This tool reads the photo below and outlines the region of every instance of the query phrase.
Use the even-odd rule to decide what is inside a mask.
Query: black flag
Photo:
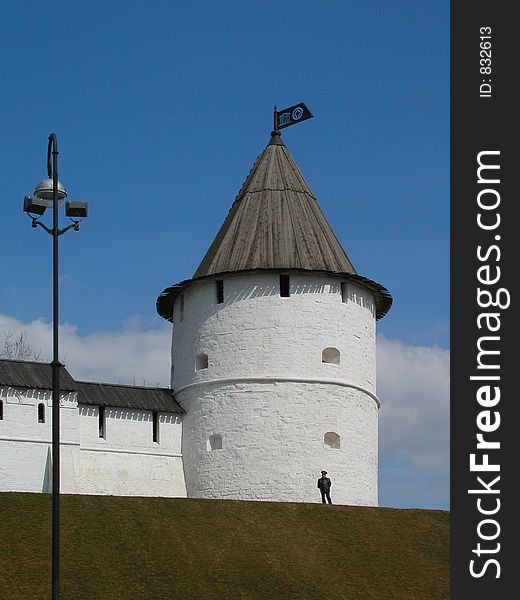
[[[298,104],[277,112],[275,113],[277,122],[276,129],[281,129],[292,125],[313,117],[312,114],[303,102]]]

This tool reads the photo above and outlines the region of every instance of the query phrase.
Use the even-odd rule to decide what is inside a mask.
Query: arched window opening
[[[327,432],[324,436],[324,444],[329,447],[335,449],[340,449],[340,437],[337,433],[333,432]]]
[[[209,436],[208,445],[208,450],[212,451],[215,450],[222,449],[222,435],[220,434],[213,434]]]
[[[322,362],[325,363],[340,365],[340,353],[338,349],[331,347],[324,349],[322,353]]]
[[[38,404],[38,423],[45,423],[45,406],[43,403],[39,403],[41,404]]]
[[[208,367],[208,355],[203,353],[200,353],[196,358],[196,371],[209,368]]]

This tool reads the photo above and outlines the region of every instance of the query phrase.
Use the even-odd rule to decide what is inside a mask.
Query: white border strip
[[[60,441],[60,446],[80,446],[80,451],[101,452],[107,452],[127,454],[145,455],[182,458],[182,454],[178,453],[154,452],[143,450],[130,450],[109,448],[97,447],[81,447],[79,442],[64,441]],[[39,443],[52,445],[52,440],[46,440],[26,438],[0,437],[0,442],[8,442]]]
[[[27,438],[0,437],[0,441],[21,442],[25,442],[40,443],[52,445],[52,441],[50,440],[35,439]],[[71,446],[78,446],[81,444],[78,442],[64,441],[60,441],[60,445]]]
[[[188,389],[217,384],[242,383],[253,382],[258,383],[266,382],[273,383],[281,382],[302,383],[307,383],[330,384],[355,389],[365,393],[371,397],[376,403],[379,409],[381,402],[375,394],[366,388],[355,384],[340,380],[317,378],[291,377],[275,376],[253,376],[249,377],[245,377],[225,378],[201,381],[188,384],[178,389],[173,389],[175,396]]]
[[[80,450],[81,452],[85,451],[94,452],[106,452],[128,454],[145,455],[165,457],[171,457],[182,458],[182,454],[176,453],[170,453],[152,452],[144,450],[130,450],[109,448],[97,447],[81,447]]]

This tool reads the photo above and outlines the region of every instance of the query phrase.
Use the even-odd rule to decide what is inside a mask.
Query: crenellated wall
[[[78,404],[76,392],[62,394],[60,415],[61,493],[72,493],[177,497],[186,497],[181,451],[182,415],[164,412],[159,413],[158,436],[157,441],[153,440],[152,411],[135,409],[105,408],[104,438],[99,437],[99,406]],[[0,401],[2,405],[0,424],[0,491],[52,492],[52,391],[0,386]],[[38,422],[38,404],[44,404],[44,423]]]
[[[52,429],[52,392],[48,390],[40,390],[12,387],[0,387],[0,400],[3,404],[3,417],[0,421],[0,491],[50,492],[52,488],[52,456],[51,451]],[[60,485],[62,493],[79,493],[79,424],[77,416],[77,404],[75,391],[61,394],[60,430],[61,436],[61,478]],[[39,422],[38,405],[43,404],[43,412],[44,422]]]
[[[153,441],[152,428],[152,411],[106,407],[105,418],[104,438],[99,438],[99,406],[79,405],[81,457],[81,481],[80,492],[87,494],[99,494],[145,496],[186,497],[181,450],[182,420],[180,415],[165,413],[159,414],[158,442]]]

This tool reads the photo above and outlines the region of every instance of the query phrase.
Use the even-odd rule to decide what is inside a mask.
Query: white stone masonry
[[[105,407],[104,438],[99,436],[99,406],[78,404],[76,391],[61,396],[60,429],[60,487],[62,493],[71,493],[179,497],[186,497],[181,451],[182,415],[164,412],[158,414],[157,441],[153,439],[153,411]],[[52,492],[52,391],[0,386],[1,417],[0,422],[0,491]]]
[[[290,297],[280,297],[279,274],[250,273],[224,276],[224,303],[217,303],[216,282],[213,278],[191,283],[175,304],[172,358],[176,399],[187,411],[183,426],[183,453],[188,497],[253,499],[315,502],[321,498],[315,484],[321,469],[326,469],[333,482],[332,497],[336,503],[377,505],[377,441],[378,401],[375,395],[375,314],[373,298],[369,291],[357,284],[348,282],[342,301],[342,279],[320,274],[290,274]],[[211,436],[220,436],[222,448],[212,449]]]

